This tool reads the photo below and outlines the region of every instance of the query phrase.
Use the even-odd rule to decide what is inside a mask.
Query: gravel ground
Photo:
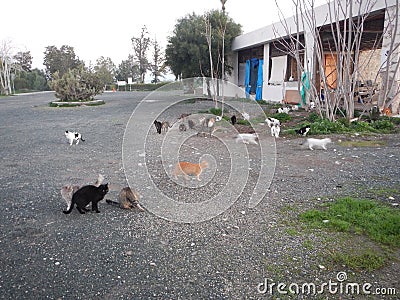
[[[101,202],[99,206],[101,213],[81,215],[75,210],[69,215],[63,215],[65,205],[58,190],[65,184],[88,184],[94,182],[100,172],[110,184],[110,191],[106,198],[115,199],[121,187],[126,185],[121,152],[125,127],[134,108],[148,94],[136,92],[118,92],[99,95],[107,104],[97,107],[51,108],[46,104],[55,98],[52,93],[46,93],[0,98],[1,201],[4,207],[0,212],[0,255],[2,266],[0,273],[0,299],[277,299],[310,299],[309,295],[296,296],[260,294],[256,287],[266,279],[287,284],[311,282],[318,284],[336,280],[337,272],[346,272],[352,282],[369,282],[374,286],[399,289],[399,251],[393,253],[393,260],[382,269],[371,272],[350,269],[345,266],[326,265],[324,269],[326,251],[340,251],[340,247],[359,243],[368,247],[370,242],[362,237],[346,238],[338,234],[312,230],[298,230],[297,213],[315,206],[320,202],[347,195],[374,198],[394,204],[400,200],[399,152],[400,135],[392,135],[361,137],[333,136],[327,151],[319,150],[311,151],[301,147],[302,138],[280,138],[276,140],[276,166],[271,165],[272,183],[265,186],[266,195],[256,207],[249,209],[247,202],[257,180],[261,153],[257,145],[248,145],[249,157],[249,180],[238,200],[225,212],[208,221],[192,224],[182,224],[160,218],[150,212],[124,211]],[[181,181],[175,184],[163,170],[160,150],[161,140],[165,135],[157,135],[152,127],[146,138],[146,162],[153,180],[163,193],[184,202],[199,202],[216,194],[223,188],[230,171],[229,149],[215,137],[192,137],[186,141],[179,154],[182,159],[197,159],[204,154],[212,154],[212,165],[203,178],[213,178],[197,189],[183,186]],[[178,105],[165,111],[159,118],[173,121],[182,113],[206,109],[211,105],[207,101]],[[385,145],[358,148],[341,146],[338,140],[356,140],[361,139],[385,141]],[[86,141],[70,147],[63,134],[64,130],[78,130]],[[325,293],[317,299],[351,299],[346,295]],[[260,137],[275,147],[275,143],[260,126]],[[393,190],[392,199],[372,191]],[[231,139],[229,131],[223,130],[217,135],[223,139]],[[291,234],[289,228],[296,228],[298,234]],[[304,247],[305,242],[312,243],[313,247]],[[148,187],[134,186],[140,191]],[[399,299],[389,295],[385,299]],[[369,299],[382,299],[379,295]],[[365,299],[365,295],[354,298]]]

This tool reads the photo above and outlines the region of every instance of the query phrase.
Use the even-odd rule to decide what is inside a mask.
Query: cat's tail
[[[85,141],[81,135],[81,141],[85,142]]]
[[[66,214],[70,214],[72,212],[74,205],[75,204],[71,202],[71,203],[68,210],[67,211],[63,210],[63,213]]]
[[[115,205],[120,206],[119,202],[114,201],[109,199],[106,199],[106,203],[111,205]]]

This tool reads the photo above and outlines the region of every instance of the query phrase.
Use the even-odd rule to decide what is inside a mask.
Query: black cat
[[[231,118],[231,121],[232,125],[236,125],[235,124],[237,121],[237,119],[235,115],[234,114]]]
[[[300,129],[294,131],[298,134],[301,135],[306,136],[308,132],[310,129],[310,125],[306,125],[306,126],[300,128]]]
[[[85,212],[90,211],[86,207],[91,201],[92,205],[92,210],[99,214],[98,206],[98,202],[101,201],[108,192],[109,191],[108,184],[103,184],[98,187],[91,185],[84,186],[74,193],[71,201],[71,205],[68,211],[63,211],[64,214],[68,214],[72,211],[75,204],[77,209],[81,214],[85,214]]]
[[[161,134],[162,124],[162,123],[156,120],[154,122],[155,128],[156,126],[157,133]]]

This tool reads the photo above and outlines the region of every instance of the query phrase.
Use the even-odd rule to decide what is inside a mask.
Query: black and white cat
[[[305,125],[307,126],[304,126],[297,130],[295,130],[296,133],[300,135],[306,136],[310,129],[311,128],[310,125]]]
[[[65,135],[68,140],[70,144],[71,146],[75,140],[77,146],[80,140],[85,141],[80,133],[76,132],[68,131],[69,130],[65,131]]]
[[[64,214],[68,214],[72,212],[74,206],[75,204],[77,209],[82,215],[89,211],[86,207],[88,204],[92,203],[92,211],[95,211],[96,213],[100,213],[98,206],[98,202],[100,202],[109,191],[108,184],[102,184],[98,187],[92,185],[88,185],[81,188],[73,194],[71,205],[67,211],[63,211]]]
[[[278,138],[280,133],[280,125],[276,124],[274,125],[272,125],[271,130],[271,135],[274,137]]]
[[[278,119],[270,117],[267,117],[265,120],[265,121],[269,127],[272,127],[272,125],[280,125],[280,121]]]
[[[269,117],[264,120],[271,129],[271,135],[274,137],[279,137],[280,131],[280,122],[279,120],[274,118]]]

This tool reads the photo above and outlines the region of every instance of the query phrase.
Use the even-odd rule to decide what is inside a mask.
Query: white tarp
[[[269,84],[278,85],[283,84],[285,75],[286,74],[287,64],[287,57],[286,55],[284,56],[274,57],[271,59],[272,61],[271,78],[270,76]]]

